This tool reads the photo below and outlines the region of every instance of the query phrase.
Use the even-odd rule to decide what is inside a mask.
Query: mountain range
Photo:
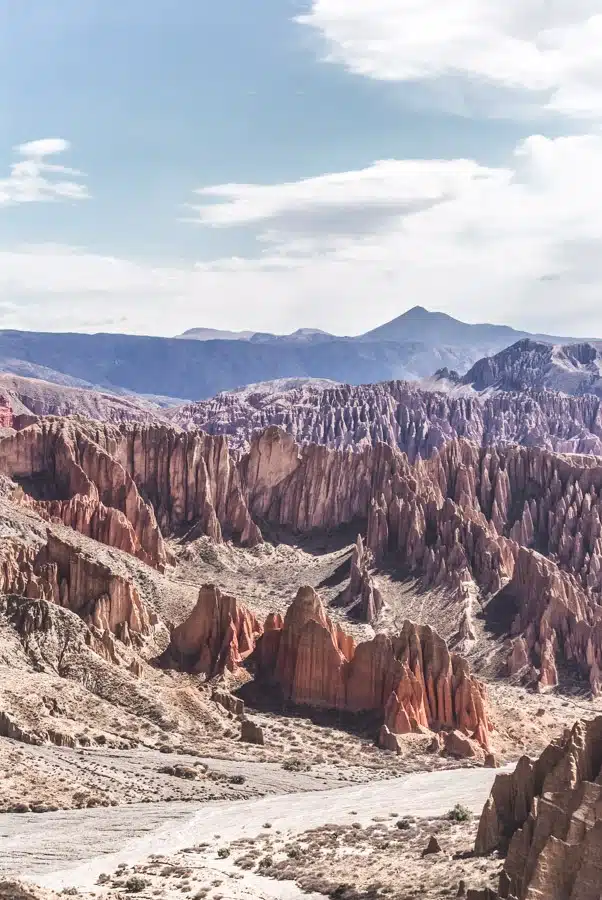
[[[15,375],[32,377],[70,386],[93,388],[120,394],[136,393],[161,404],[166,398],[197,401],[246,384],[284,378],[321,378],[353,384],[396,379],[414,380],[428,377],[443,367],[464,374],[480,359],[493,355],[524,338],[552,344],[568,344],[577,339],[528,334],[505,326],[465,324],[445,314],[415,307],[390,322],[357,337],[340,337],[313,329],[302,329],[290,335],[235,333],[199,328],[173,338],[112,334],[91,334],[0,331],[0,370]]]

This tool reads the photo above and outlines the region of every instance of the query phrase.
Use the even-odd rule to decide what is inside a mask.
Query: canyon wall
[[[480,395],[467,389],[451,394],[439,389],[435,380],[433,390],[422,389],[412,382],[391,381],[359,386],[341,385],[325,388],[310,386],[275,392],[261,390],[219,394],[212,399],[184,405],[168,413],[173,423],[189,430],[199,427],[213,435],[227,435],[233,447],[248,450],[254,434],[274,424],[290,434],[299,444],[314,443],[337,449],[360,448],[383,442],[406,453],[412,462],[418,457],[428,458],[448,441],[463,437],[485,447],[516,443],[557,451],[602,454],[602,411],[600,398],[593,396],[573,397],[550,391],[529,391],[498,393],[492,396]]]
[[[602,716],[590,721],[579,722],[558,741],[551,744],[535,763],[523,756],[513,773],[498,775],[481,817],[475,848],[477,853],[489,853],[496,849],[506,854],[497,897],[518,900],[567,900],[597,900],[602,883]]]
[[[602,467],[596,457],[553,453],[534,447],[483,448],[467,440],[448,441],[428,459],[410,463],[407,456],[385,443],[342,452],[313,444],[298,445],[292,436],[273,426],[254,437],[248,454],[230,454],[225,438],[158,425],[123,424],[119,427],[71,420],[46,419],[0,440],[0,471],[21,482],[21,500],[52,521],[57,520],[110,545],[124,549],[163,571],[170,559],[162,533],[194,537],[205,533],[218,542],[230,537],[249,547],[262,542],[262,522],[303,532],[354,523],[366,530],[366,549],[357,548],[351,588],[360,599],[368,622],[377,616],[380,600],[362,553],[378,562],[391,553],[399,568],[421,578],[424,588],[437,586],[455,593],[463,607],[458,631],[469,641],[473,634],[471,614],[474,596],[486,599],[504,590],[517,610],[512,632],[523,641],[509,653],[509,670],[513,672],[524,656],[537,671],[542,687],[557,682],[557,656],[577,665],[597,692],[602,680]]]
[[[10,540],[0,541],[0,593],[17,595],[32,599],[40,599],[57,604],[75,613],[100,634],[109,633],[127,644],[134,638],[148,634],[157,620],[147,609],[134,585],[70,543],[49,532],[47,543],[38,549]]]

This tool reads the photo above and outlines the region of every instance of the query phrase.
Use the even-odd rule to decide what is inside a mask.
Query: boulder
[[[244,717],[241,722],[241,741],[263,746],[265,742],[263,729],[249,718]]]
[[[483,753],[478,744],[477,744],[464,734],[456,729],[452,731],[445,732],[443,736],[443,745],[446,752],[450,755],[460,759],[465,759],[474,758]]]
[[[441,852],[442,849],[436,837],[435,836],[431,836],[428,843],[426,847],[422,852],[422,857],[423,857]]]

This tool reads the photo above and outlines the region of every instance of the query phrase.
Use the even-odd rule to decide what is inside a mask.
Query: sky
[[[360,334],[420,304],[470,322],[495,322],[537,332],[602,338],[602,0],[301,0],[119,0],[0,0],[0,328],[174,335],[195,327],[287,333],[303,326],[340,334]]]

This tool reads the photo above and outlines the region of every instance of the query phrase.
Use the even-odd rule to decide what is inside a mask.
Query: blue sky
[[[218,5],[199,0],[121,0],[0,0],[0,327],[174,334],[193,326],[285,331],[308,325],[342,333],[360,333],[418,303],[472,321],[499,321],[534,330],[601,335],[599,242],[602,238],[602,136],[602,66],[597,49],[602,32],[602,0],[575,0],[573,5],[509,0],[501,13],[495,0],[461,0],[451,8],[442,0],[224,0]]]

